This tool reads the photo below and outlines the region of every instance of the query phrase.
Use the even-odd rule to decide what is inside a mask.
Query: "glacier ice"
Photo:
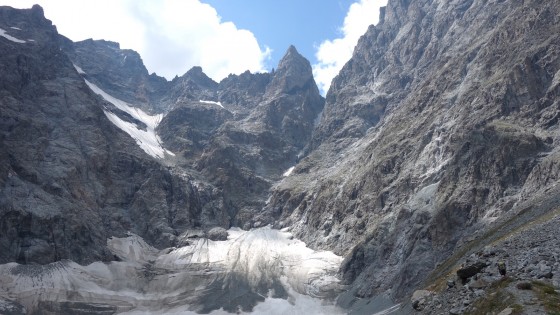
[[[108,248],[121,260],[107,263],[97,262],[85,266],[69,261],[62,261],[45,265],[21,265],[14,263],[0,265],[0,295],[17,301],[29,310],[37,309],[41,302],[62,302],[66,301],[116,306],[117,313],[132,314],[193,314],[203,312],[214,314],[225,314],[229,312],[268,314],[307,314],[311,313],[338,314],[345,313],[331,302],[343,289],[335,275],[343,258],[330,252],[313,250],[287,232],[265,227],[248,231],[232,228],[226,241],[214,241],[204,238],[192,239],[188,246],[158,250],[150,246],[140,237],[131,233],[126,237],[107,239]]]

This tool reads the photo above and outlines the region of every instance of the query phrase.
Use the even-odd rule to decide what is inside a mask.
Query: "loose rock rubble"
[[[536,292],[534,283],[554,287],[555,291],[550,294],[560,295],[560,228],[560,215],[544,223],[537,224],[498,243],[486,247],[481,251],[470,255],[454,275],[447,280],[446,287],[440,292],[432,292],[424,290],[417,291],[411,300],[413,308],[421,314],[476,314],[484,310],[478,309],[479,302],[484,299],[499,299],[506,306],[497,310],[493,310],[488,314],[547,314],[543,302]],[[508,273],[504,276],[500,275],[497,265],[499,261],[505,261]]]

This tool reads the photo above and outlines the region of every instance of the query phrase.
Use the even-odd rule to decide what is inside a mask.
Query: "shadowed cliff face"
[[[559,55],[560,6],[557,2],[519,1],[462,1],[391,1],[382,12],[381,22],[361,38],[352,57],[332,83],[320,121],[314,132],[311,144],[313,151],[297,165],[292,175],[276,185],[268,209],[272,213],[280,213],[278,226],[292,226],[297,236],[319,248],[333,248],[347,258],[340,271],[346,281],[353,284],[353,294],[363,297],[390,290],[394,296],[401,296],[419,285],[434,267],[467,239],[471,239],[496,219],[516,213],[521,202],[543,196],[545,189],[558,181],[557,135]]]

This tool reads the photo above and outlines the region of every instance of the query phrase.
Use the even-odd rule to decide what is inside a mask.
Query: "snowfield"
[[[13,42],[18,43],[24,43],[27,41],[19,39],[9,35],[7,33],[5,30],[0,28],[0,36],[5,38]],[[14,29],[16,29],[15,27]]]
[[[211,104],[219,106],[219,107],[224,108],[224,106],[220,103],[222,102],[211,101],[203,100],[199,100],[200,103],[209,104]]]
[[[301,241],[293,239],[290,233],[265,227],[248,231],[232,228],[226,241],[213,241],[203,238],[193,239],[189,245],[183,247],[158,250],[145,243],[141,237],[131,234],[124,238],[112,238],[107,241],[108,248],[122,260],[108,263],[96,262],[84,267],[68,260],[44,265],[21,265],[14,263],[0,265],[0,295],[15,300],[26,307],[28,311],[37,309],[40,303],[70,301],[114,306],[119,314],[194,314],[198,311],[214,314],[227,314],[231,312],[263,314],[344,314],[343,310],[336,307],[332,301],[343,289],[335,275],[343,258],[330,252],[311,250]]]

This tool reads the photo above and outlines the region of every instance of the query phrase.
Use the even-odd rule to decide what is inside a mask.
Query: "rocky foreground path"
[[[419,314],[496,314],[500,315],[519,314],[560,314],[560,214],[557,213],[537,223],[530,224],[514,234],[503,238],[486,247],[482,250],[469,256],[459,269],[438,289],[416,291],[412,299],[412,305]],[[505,276],[500,275],[497,263],[501,261],[505,262],[507,269]]]

